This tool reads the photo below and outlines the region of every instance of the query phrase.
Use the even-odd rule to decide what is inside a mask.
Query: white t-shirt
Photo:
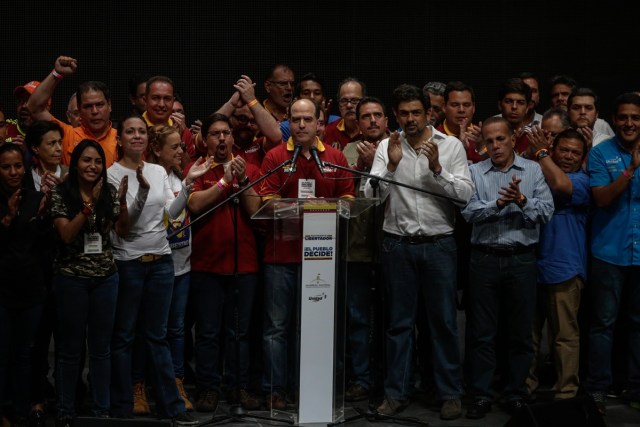
[[[136,170],[127,168],[116,162],[107,171],[108,181],[118,189],[123,176],[128,176],[127,203],[130,223],[128,236],[124,239],[112,232],[112,239],[114,256],[115,260],[132,260],[146,254],[162,255],[171,253],[164,221],[165,211],[173,218],[177,217],[186,205],[186,192],[181,190],[179,197],[175,197],[169,183],[168,175],[162,166],[145,162],[143,168],[143,175],[151,187],[147,191],[140,189],[136,176]]]
[[[172,252],[172,256],[174,264],[175,276],[177,276],[188,273],[190,269],[191,241],[192,238],[190,226],[169,240],[169,242]],[[170,233],[180,228],[184,225],[187,218],[187,210],[185,208],[177,218],[171,219],[165,213],[165,225]],[[168,176],[169,184],[175,196],[178,196],[183,187],[181,179],[175,173],[171,172]],[[170,221],[171,227],[168,226]]]

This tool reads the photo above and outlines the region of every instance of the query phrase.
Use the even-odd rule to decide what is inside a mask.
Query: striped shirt
[[[475,245],[498,246],[528,246],[538,243],[540,224],[546,223],[551,219],[554,209],[554,205],[551,192],[545,180],[540,167],[536,162],[516,156],[513,163],[506,171],[497,170],[493,165],[490,158],[470,166],[471,177],[475,185],[475,191],[470,201],[461,213],[466,221],[473,224],[471,243]],[[522,209],[513,202],[502,209],[499,209],[496,202],[500,196],[499,192],[502,187],[508,187],[513,175],[521,179],[519,186],[520,192],[526,196],[527,202]]]

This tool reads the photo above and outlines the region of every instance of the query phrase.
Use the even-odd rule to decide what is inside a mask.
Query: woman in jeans
[[[190,187],[194,179],[206,172],[211,162],[198,159],[183,181],[177,197],[169,185],[169,178],[164,167],[143,161],[143,156],[147,150],[148,138],[146,122],[140,116],[130,116],[120,121],[117,133],[119,160],[108,169],[109,181],[115,185],[128,176],[130,185],[127,197],[131,227],[129,238],[114,238],[114,253],[120,276],[120,280],[113,341],[113,352],[112,415],[119,417],[133,417],[132,356],[136,334],[142,340],[144,350],[151,364],[150,371],[158,415],[174,419],[178,425],[197,424],[197,420],[186,413],[185,404],[180,396],[176,385],[170,349],[167,339],[167,326],[174,285],[174,267],[164,221],[165,215],[175,219],[184,210]]]
[[[70,425],[75,415],[75,396],[80,362],[86,336],[89,353],[89,366],[92,378],[93,415],[97,417],[107,417],[110,409],[110,382],[111,378],[110,343],[114,320],[117,295],[118,275],[113,255],[110,234],[113,230],[118,236],[126,236],[128,232],[128,217],[125,197],[127,186],[126,179],[120,185],[119,194],[115,187],[107,183],[104,151],[96,141],[84,139],[74,149],[71,156],[68,179],[56,186],[52,194],[50,212],[59,239],[54,261],[53,289],[55,294],[58,319],[58,353],[56,377],[58,419],[56,426]]]

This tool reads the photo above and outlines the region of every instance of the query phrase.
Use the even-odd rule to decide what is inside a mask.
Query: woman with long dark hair
[[[59,240],[54,261],[54,274],[53,287],[56,299],[58,318],[58,352],[56,378],[58,419],[55,426],[69,426],[75,416],[75,394],[81,356],[86,330],[93,401],[92,414],[97,417],[107,417],[110,409],[111,358],[110,345],[114,321],[119,278],[112,250],[111,232],[115,231],[118,236],[126,237],[129,228],[126,202],[127,180],[121,181],[119,190],[107,182],[105,152],[96,141],[84,139],[74,149],[71,156],[68,178],[53,189],[50,211]]]

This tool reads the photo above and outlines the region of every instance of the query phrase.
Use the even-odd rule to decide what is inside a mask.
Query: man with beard
[[[351,352],[351,381],[345,393],[345,401],[359,401],[369,397],[371,388],[376,379],[370,370],[379,366],[370,366],[370,354],[369,341],[370,333],[376,334],[373,342],[378,349],[382,347],[377,345],[382,337],[377,330],[371,331],[372,324],[370,316],[372,300],[372,289],[379,289],[382,283],[379,262],[379,246],[376,242],[381,240],[383,206],[380,204],[350,220],[348,233],[347,280],[348,341]],[[387,125],[388,121],[382,101],[373,97],[364,97],[356,107],[357,122],[362,135],[362,140],[347,144],[343,152],[350,166],[354,169],[367,172],[371,170],[376,150],[380,141],[387,136]],[[364,190],[366,178],[355,175],[356,197],[365,197]],[[372,323],[377,325],[378,319]]]
[[[550,88],[551,107],[556,108],[561,108],[567,111],[568,109],[568,99],[572,92],[579,84],[571,77],[564,75],[557,75],[552,77]],[[604,119],[597,118],[594,127],[597,132],[611,137],[615,136],[615,133],[609,124]]]
[[[340,114],[342,119],[326,125],[324,142],[329,145],[341,150],[350,142],[361,139],[360,129],[357,120],[355,111],[357,105],[366,94],[366,88],[364,83],[356,78],[352,77],[348,77],[340,83],[337,96]]]
[[[256,243],[251,224],[251,215],[260,207],[260,199],[252,187],[241,193],[239,204],[226,203],[193,225],[190,296],[195,306],[195,345],[197,398],[196,409],[202,412],[212,412],[216,410],[221,391],[221,348],[226,350],[226,369],[231,400],[240,403],[245,409],[252,410],[258,409],[260,402],[248,391],[250,351],[248,331],[251,323],[251,317],[258,278],[258,261]],[[215,159],[209,171],[195,181],[193,190],[188,201],[188,207],[195,218],[259,177],[259,168],[232,154],[233,137],[228,117],[219,113],[215,113],[204,120],[201,128],[209,156]]]
[[[33,92],[27,103],[27,107],[36,120],[54,120],[62,127],[64,134],[62,144],[62,164],[69,165],[73,149],[79,142],[85,139],[91,139],[97,141],[104,150],[106,159],[105,169],[109,167],[116,159],[116,131],[113,127],[110,119],[111,109],[110,91],[104,83],[97,81],[88,81],[81,84],[76,92],[80,118],[80,127],[74,127],[52,116],[48,109],[48,102],[59,83],[67,76],[71,76],[77,71],[78,63],[76,59],[66,56],[60,56],[55,61],[54,68]]]
[[[16,100],[16,108],[18,119],[10,119],[6,120],[5,134],[2,142],[6,138],[12,142],[20,145],[24,153],[27,166],[30,162],[31,154],[24,143],[24,138],[28,129],[31,124],[35,120],[27,107],[27,103],[36,88],[40,85],[40,81],[31,81],[22,86],[19,86],[14,89],[14,96]],[[45,107],[48,111],[51,105],[51,100],[49,97]]]
[[[582,134],[585,138],[588,144],[588,149],[590,149],[603,141],[611,138],[611,135],[604,134],[595,129],[595,125],[598,119],[598,98],[595,92],[589,88],[574,88],[567,100],[567,109],[571,122],[572,127]]]
[[[394,115],[403,132],[396,131],[378,145],[371,174],[423,189],[423,192],[381,181],[379,185],[381,199],[386,200],[381,258],[387,290],[386,311],[389,316],[385,339],[387,359],[384,402],[376,409],[382,415],[392,415],[408,407],[411,389],[414,329],[419,297],[424,298],[430,334],[439,345],[433,347],[434,382],[442,404],[440,415],[442,419],[455,419],[461,415],[462,378],[457,323],[456,243],[454,237],[455,202],[463,206],[470,199],[473,189],[464,148],[457,138],[447,136],[428,125],[430,101],[420,88],[406,84],[395,88],[392,97]],[[370,197],[374,193],[369,179],[364,193]]]

